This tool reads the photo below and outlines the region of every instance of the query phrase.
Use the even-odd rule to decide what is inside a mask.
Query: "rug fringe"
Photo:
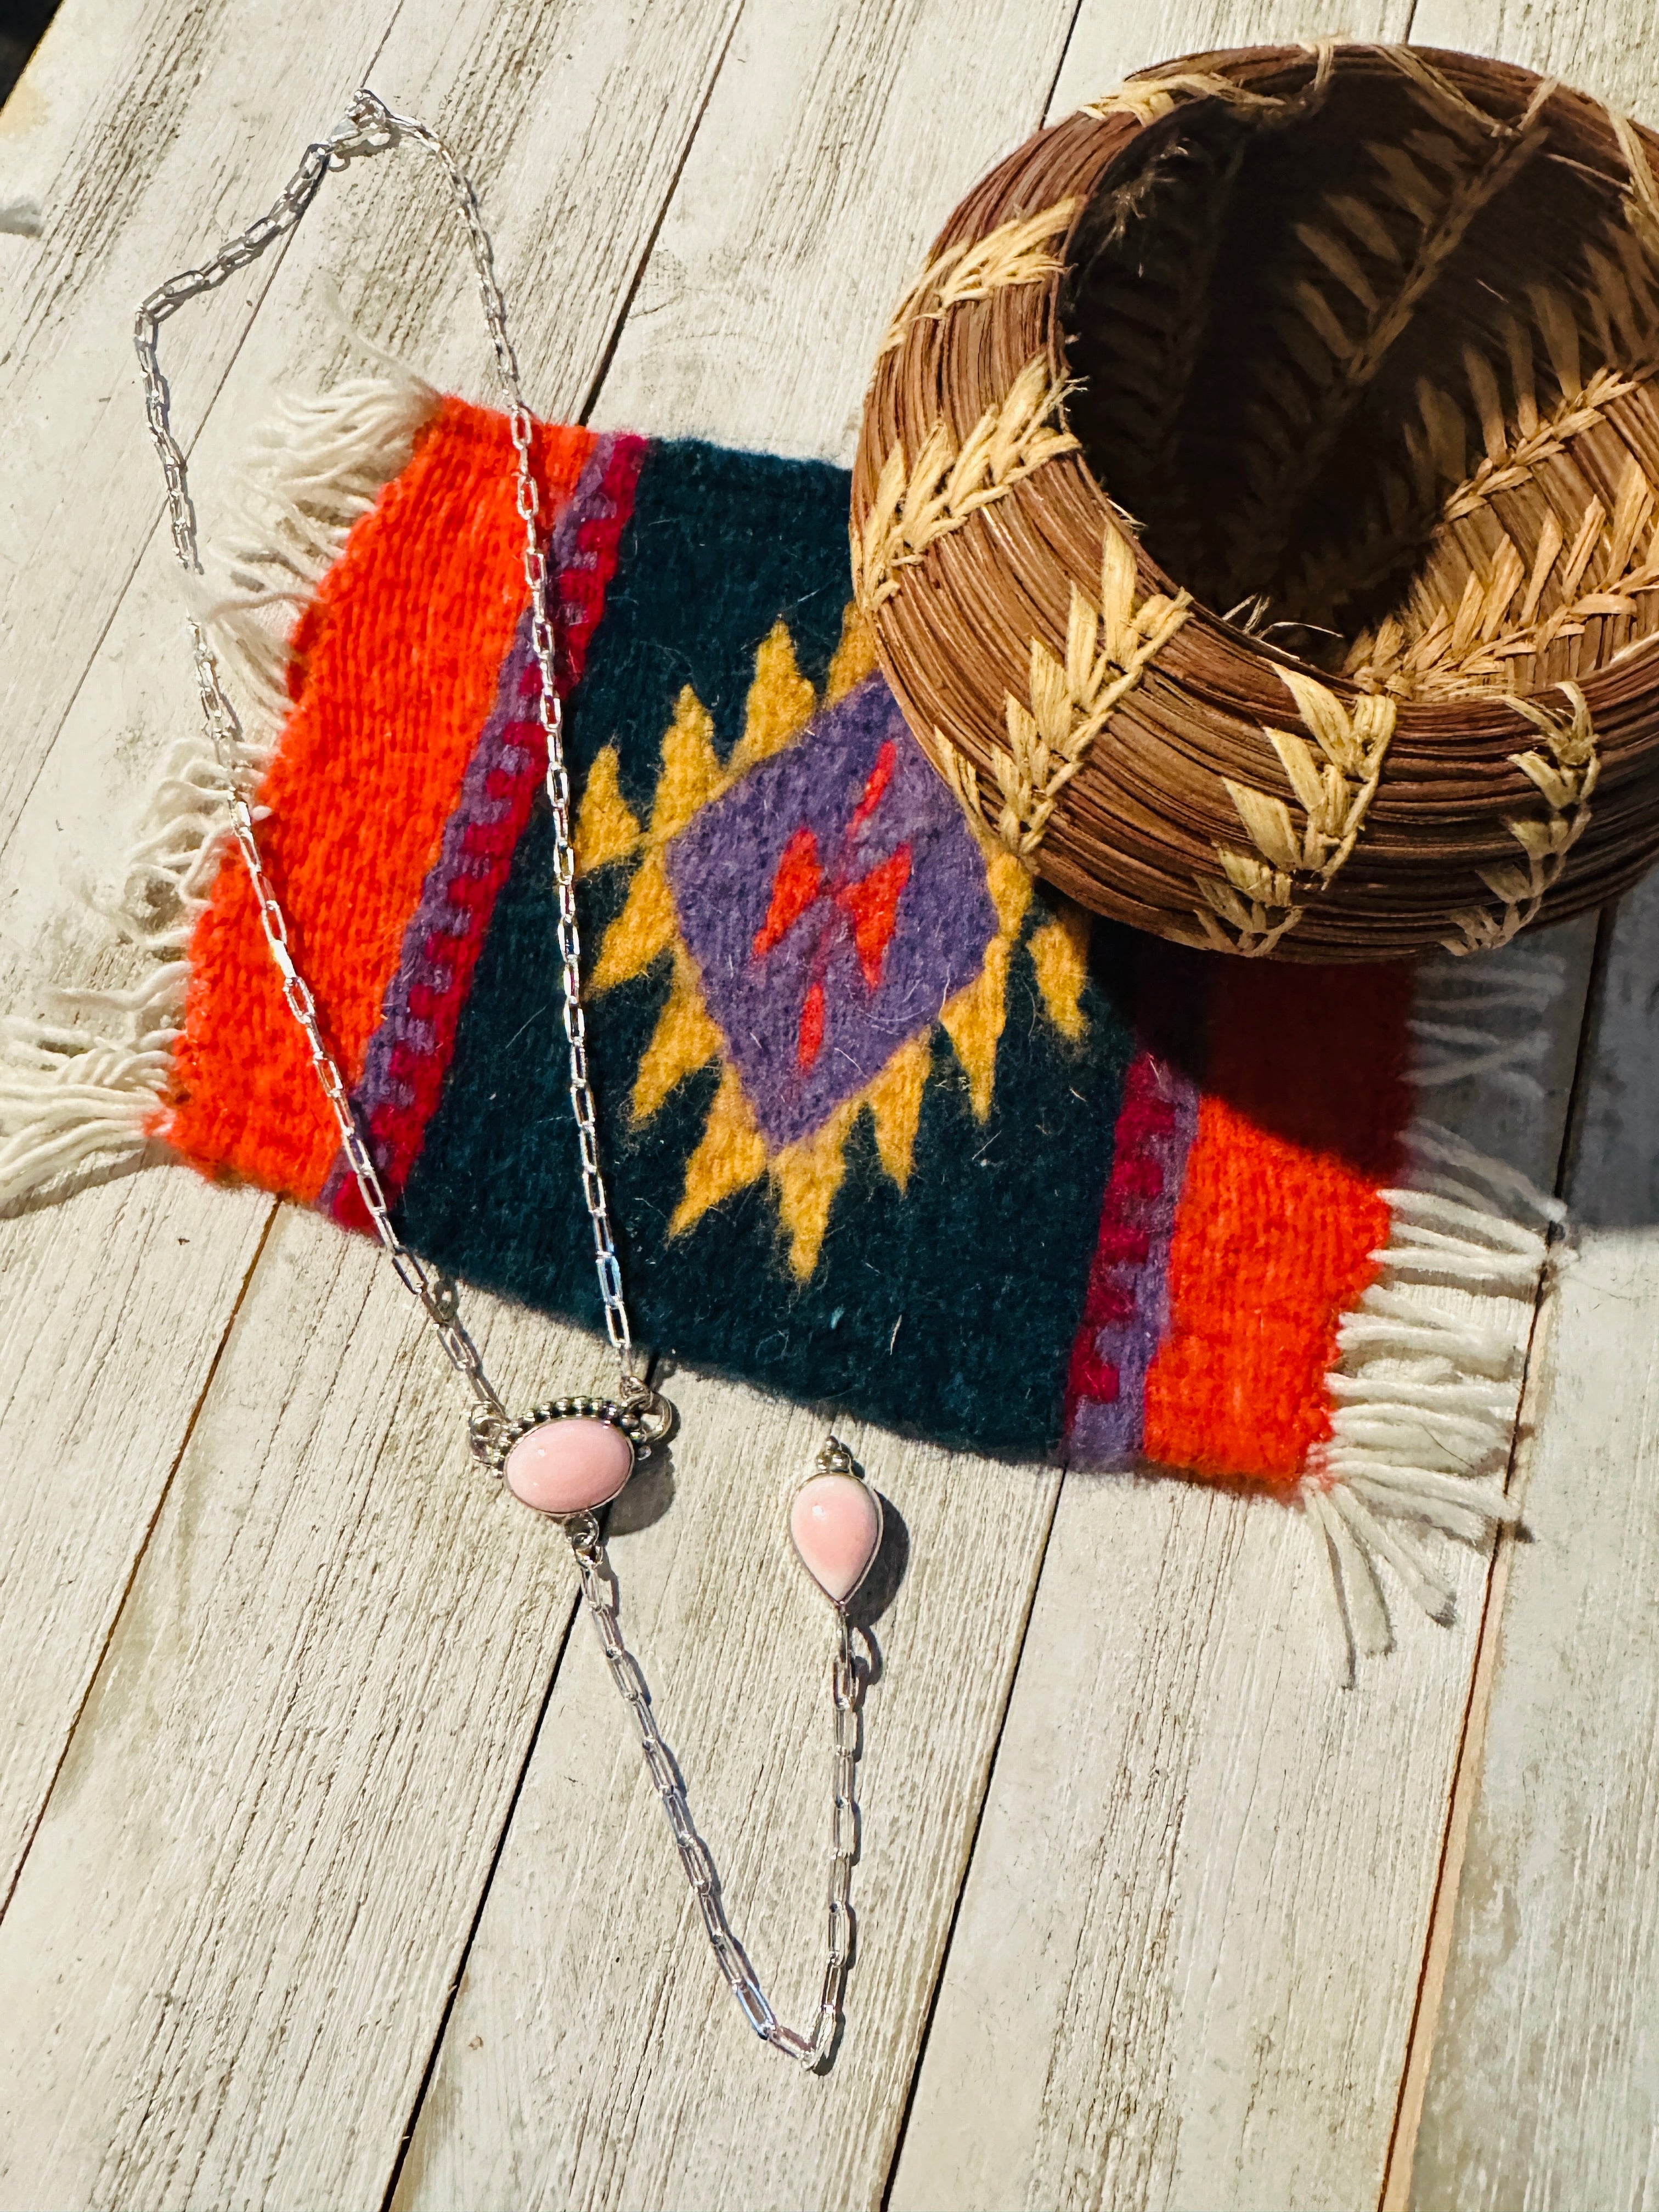
[[[1326,1552],[1343,1680],[1352,1684],[1358,1657],[1389,1650],[1393,1638],[1380,1570],[1385,1565],[1431,1618],[1451,1621],[1455,1590],[1409,1526],[1480,1545],[1517,1516],[1502,1486],[1520,1398],[1524,1336],[1516,1305],[1530,1310],[1546,1261],[1550,1231],[1565,1218],[1565,1208],[1514,1166],[1489,1155],[1425,1114],[1405,1130],[1410,1180],[1382,1194],[1390,1207],[1390,1239],[1376,1255],[1380,1276],[1338,1326],[1338,1365],[1328,1379],[1333,1434],[1311,1461],[1297,1494]],[[1501,964],[1425,975],[1417,1000],[1415,1080],[1422,1090],[1468,1080],[1524,1097],[1542,1096],[1539,1063],[1547,1042],[1545,1019],[1565,980],[1559,956],[1528,948]],[[1418,1285],[1435,1282],[1515,1304],[1497,1326],[1430,1302]]]
[[[231,761],[222,764],[203,728],[174,744],[160,765],[112,900],[87,899],[117,940],[132,945],[155,964],[133,989],[51,991],[47,1003],[72,1020],[11,1017],[0,1031],[0,1206],[15,1204],[94,1156],[111,1169],[143,1152],[166,1106],[173,1046],[183,1024],[189,939],[206,904],[229,834],[224,806],[231,784],[249,796],[269,763],[289,707],[289,637],[358,519],[404,466],[441,395],[387,360],[383,375],[346,380],[324,399],[281,397],[251,441],[236,483],[241,510],[240,534],[206,556],[204,575],[186,580],[188,605],[218,653],[228,697],[248,714],[234,733]]]
[[[233,699],[251,705],[270,744],[288,714],[289,640],[297,617],[311,601],[356,521],[372,507],[383,487],[406,465],[419,432],[441,403],[434,387],[385,359],[385,374],[345,380],[322,398],[280,394],[250,442],[246,461],[233,478],[241,506],[241,532],[207,556],[202,577],[186,580],[192,612],[210,637]]]

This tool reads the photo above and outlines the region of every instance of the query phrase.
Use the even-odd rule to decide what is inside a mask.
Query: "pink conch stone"
[[[839,1605],[859,1586],[875,1557],[881,1534],[878,1502],[864,1483],[850,1474],[826,1474],[811,1477],[797,1493],[791,1510],[791,1534],[799,1555],[808,1573],[831,1600]]]
[[[626,1484],[633,1468],[633,1449],[626,1435],[599,1419],[574,1416],[543,1422],[530,1430],[508,1450],[502,1474],[512,1493],[532,1509],[552,1515],[568,1515],[599,1507],[615,1497]]]

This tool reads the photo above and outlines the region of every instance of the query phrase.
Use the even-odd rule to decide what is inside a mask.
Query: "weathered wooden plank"
[[[707,122],[648,261],[594,416],[605,426],[662,429],[851,464],[869,368],[894,303],[952,205],[989,166],[1035,128],[1062,52],[1073,9],[1046,0],[1024,15],[978,0],[949,24],[934,0],[860,0],[830,9],[816,1],[787,15],[771,7],[743,19]]]
[[[299,2203],[382,2187],[511,1786],[552,1662],[547,1643],[531,1643],[498,1701],[469,1660],[448,1656],[479,1712],[459,1775],[468,1809],[411,1831],[380,1886],[350,1874],[342,1892],[399,1996],[376,2016],[395,2049],[372,2096],[381,2132],[348,2141],[319,2113],[339,2051],[300,2037],[250,1960],[283,1939],[280,1869],[265,1911],[213,1889],[207,1832],[181,1824],[176,1856],[146,1858],[125,1824],[136,1806],[164,1833],[168,1796],[231,1788],[266,1803],[258,1729],[273,1697],[268,1669],[304,1648],[314,1589],[258,1586],[275,1613],[212,1614],[194,1644],[153,1638],[149,1607],[195,1589],[189,1532],[204,1516],[199,1457],[161,1520],[155,1565],[139,1577],[65,1778],[88,1888],[64,1873],[60,1826],[49,1826],[0,1940],[9,2017],[34,2023],[27,2106],[9,2099],[4,2202],[78,2201],[118,2166],[140,2197],[180,2193],[144,2173],[233,2170],[240,2148],[263,2166],[245,2194],[277,2202],[292,2166]],[[132,304],[141,290],[266,204],[306,140],[377,54],[360,13],[334,46],[304,17],[178,7],[150,13],[98,129],[111,129],[139,83],[178,133],[162,144],[138,131],[136,158],[172,161],[161,188],[132,178],[131,146],[109,175],[112,283],[100,290],[75,264],[93,187],[80,173],[34,252],[21,347],[36,346],[36,404],[59,441],[58,497],[96,522],[58,533],[40,605],[13,599],[9,635],[50,647],[94,602],[96,656],[70,687],[31,696],[13,752],[28,800],[0,861],[0,962],[8,1002],[27,1005],[42,980],[123,981],[68,888],[82,869],[107,877],[132,800],[191,711],[175,586],[153,535],[125,596],[119,587],[160,507],[127,347]],[[198,1402],[269,1210],[252,1193],[232,1199],[173,1169],[5,1225],[9,1333],[0,1354],[8,1439],[24,1469],[0,1504],[0,1635],[12,1698],[0,1838],[13,1860],[27,1837]],[[489,201],[504,266],[530,270],[515,304],[530,396],[546,412],[571,411],[592,384],[730,31],[730,0],[689,0],[638,18],[599,7],[404,7],[374,69],[384,91],[455,131]],[[263,380],[337,368],[343,351],[315,277],[333,270],[360,320],[438,379],[489,392],[488,349],[455,231],[429,175],[408,155],[335,180],[301,232],[251,347],[241,339],[259,288],[244,284],[178,326],[169,353],[180,428],[187,434],[242,346],[198,459],[209,526]],[[303,1437],[277,1426],[266,1450],[257,1427],[246,1454],[227,1443],[210,1490],[304,1515]],[[127,2095],[155,2030],[149,1998],[234,1954],[230,2029],[210,2008],[173,2012],[149,2096]],[[147,1705],[175,1700],[185,1763],[148,1799],[146,1723],[122,1701],[143,1651]],[[251,1360],[275,1404],[310,1357],[307,1326],[265,1295],[252,1322],[281,1312]],[[502,1361],[527,1384],[531,1362],[584,1373],[592,1349],[517,1317]],[[375,1382],[354,1356],[337,1397],[344,1438],[374,1429]],[[539,1585],[508,1545],[482,1613],[493,1624]],[[27,523],[40,455],[17,440],[0,491]],[[246,1755],[220,1772],[189,1764],[222,1713]],[[58,1983],[71,1948],[98,2001],[65,2012]],[[416,1542],[401,1562],[419,1588],[441,1589],[444,1565]],[[325,1520],[353,1461],[311,1464]],[[107,451],[85,406],[91,375],[120,430]],[[406,1486],[425,1447],[417,1419],[390,1457]],[[224,2033],[243,2055],[220,2105],[199,2097],[224,2063]],[[375,1324],[385,1346],[408,1345],[411,1321],[394,1300]],[[297,1837],[324,1809],[301,1789],[288,1808]],[[455,1421],[453,1387],[439,1367],[421,1384]],[[339,1583],[347,1640],[373,1638]],[[270,2133],[249,2139],[244,2121],[257,2106]],[[331,1294],[348,1322],[362,1287]],[[178,2132],[192,2111],[211,2143]],[[186,188],[201,161],[213,191]]]
[[[1620,1981],[1593,1953],[1599,1925],[1569,1926],[1573,1874],[1558,1856],[1563,1823],[1593,1822],[1626,1796],[1632,1738],[1563,1731],[1559,1796],[1547,1773],[1522,1769],[1526,1684],[1562,1719],[1580,1710],[1588,1688],[1587,1653],[1563,1641],[1566,1583],[1550,1577],[1550,1543],[1538,1516],[1551,1510],[1559,1543],[1571,1498],[1571,1545],[1587,1592],[1620,1565],[1595,1543],[1595,1504],[1583,1497],[1583,1470],[1592,1467],[1609,1528],[1636,1510],[1640,1444],[1618,1449],[1639,1391],[1643,1312],[1656,1310],[1638,1238],[1600,1243],[1616,1224],[1644,1222],[1655,1153],[1633,1100],[1650,1094],[1637,968],[1607,1000],[1586,1072],[1591,1086],[1571,1200],[1595,1220],[1599,1192],[1623,1192],[1604,1229],[1586,1235],[1581,1261],[1550,1284],[1523,1414],[1516,1476],[1527,1504],[1528,1539],[1501,1547],[1388,2189],[1389,2206],[1454,2201],[1473,2203],[1613,2201],[1638,2192],[1650,2162],[1650,2141],[1636,2123],[1643,2080],[1636,2050],[1625,2041]],[[1577,84],[1651,120],[1657,91],[1645,12],[1419,0],[1413,35],[1424,43],[1491,52]],[[1621,911],[1615,966],[1653,943],[1650,886]],[[1526,1925],[1521,1952],[1494,1972],[1493,1911],[1518,1909]],[[1526,1981],[1548,1946],[1564,1940],[1563,1966],[1577,1999]],[[1606,1889],[1640,1921],[1644,1893],[1626,1888],[1635,1863],[1616,1854]],[[1604,1344],[1626,1350],[1600,1397],[1583,1386]],[[1559,1649],[1566,1675],[1580,1687],[1560,1708],[1546,1655]],[[1500,1899],[1492,1887],[1505,1863],[1534,1877]],[[1504,1682],[1495,1735],[1489,1733],[1488,1708],[1498,1681]],[[1583,1640],[1600,1655],[1609,1648],[1601,1620]],[[1591,1947],[1581,1974],[1578,1943]]]
[[[1419,2125],[1397,2151],[1402,2202],[1460,2211],[1649,2201],[1659,2114],[1659,2042],[1647,1993],[1659,1968],[1659,1875],[1656,1875],[1650,1748],[1659,1723],[1659,1674],[1650,1625],[1659,1581],[1659,1528],[1651,1486],[1659,1456],[1659,1051],[1654,1029],[1654,977],[1659,960],[1659,878],[1650,877],[1620,904],[1585,1068],[1583,1115],[1568,1194],[1577,1224],[1573,1249],[1553,1278],[1525,1412],[1524,1538],[1505,1546],[1506,1593],[1484,1704],[1471,1729],[1470,1809],[1444,1973],[1419,2034],[1431,2055]]]
[[[752,2039],[714,1972],[679,1864],[585,1622],[561,1673],[400,2181],[398,2205],[876,2203],[879,2199],[1011,1674],[1056,1478],[869,1437],[865,1455],[911,1528],[912,1573],[878,1631],[884,1670],[871,1701],[862,1792],[867,1846],[856,1885],[861,1943],[842,2054],[827,2081],[810,2081]],[[982,0],[971,9],[774,6],[745,14],[600,399],[599,418],[843,455],[873,335],[933,227],[981,165],[1036,122],[1055,71],[1070,9],[1033,9]],[[741,1388],[684,1378],[674,1386],[685,1413],[673,1514],[615,1543],[631,1628],[740,1927],[785,2017],[807,2018],[821,1971],[827,1719],[823,1700],[826,1624],[788,1562],[782,1515],[822,1430]]]
[[[0,862],[0,992],[7,1006],[35,1011],[46,982],[130,981],[70,888],[116,875],[137,793],[189,706],[187,678],[152,720],[119,659],[83,690],[88,663],[160,509],[130,354],[131,313],[140,293],[200,247],[221,189],[233,204],[270,191],[305,136],[319,71],[347,76],[373,53],[386,25],[326,10],[296,11],[291,46],[270,51],[266,26],[215,6],[156,7],[143,0],[68,0],[6,108],[0,143],[0,203],[34,210],[40,234],[0,238],[0,294],[9,343],[0,371],[14,432],[0,458],[0,508],[8,556],[0,570],[7,742],[0,763],[0,815],[9,831]],[[13,1694],[0,1786],[0,1897],[9,1891],[271,1211],[255,1194],[213,1194],[192,1178],[153,1171],[8,1222],[0,1238],[7,1328],[0,1356],[0,1423],[15,1466],[0,1496],[0,1638]],[[176,351],[183,389],[218,378],[244,327],[252,286]],[[252,79],[263,49],[259,101],[224,94]],[[74,736],[58,744],[66,711],[78,694],[83,708]],[[150,636],[177,637],[172,608]],[[211,185],[184,181],[195,159]]]
[[[143,0],[63,0],[0,111],[0,236],[21,242],[0,248],[0,295],[34,257],[65,161],[112,78],[124,69],[140,24]]]
[[[1322,1558],[1272,1504],[1073,1477],[1065,1485],[890,2200],[896,2212],[973,2204],[1358,2203],[1375,2200],[1384,2174],[1485,1587],[1485,1560],[1459,1562],[1460,1626],[1449,1632],[1395,1607],[1397,1649],[1347,1693],[1333,1688],[1319,1650]],[[1097,60],[1079,26],[1059,92],[1070,100],[1165,52],[1316,32],[1320,24],[1255,9],[1153,25],[1146,46],[1127,48],[1114,21]],[[1549,1182],[1564,1112],[1589,940],[1572,932],[1547,1113],[1470,1132]],[[1374,33],[1402,36],[1401,10]]]
[[[719,1977],[635,1737],[586,1620],[575,1624],[395,2200],[399,2206],[851,2206],[878,2203],[933,1978],[958,1890],[1058,1478],[1050,1472],[989,1464],[855,1428],[848,1439],[904,1516],[910,1570],[896,1602],[875,1626],[881,1674],[867,1698],[860,1786],[864,1853],[854,1882],[859,1939],[840,2056],[827,2078],[810,2077],[752,2036]],[[823,1435],[821,1423],[747,1390],[686,1376],[673,1385],[684,1416],[672,1513],[613,1541],[629,1635],[650,1680],[661,1723],[687,1775],[693,1813],[718,1864],[732,1919],[781,2018],[809,2029],[823,1969],[829,1796],[828,1610],[788,1556],[787,1504]]]
[[[8,738],[0,766],[0,834],[9,833],[160,512],[159,473],[133,426],[131,321],[137,300],[252,210],[273,199],[315,124],[319,97],[336,101],[370,65],[397,11],[396,0],[349,11],[308,0],[287,11],[277,39],[269,18],[222,0],[148,0],[118,20],[122,65],[109,72],[109,24],[100,6],[88,26],[88,69],[70,103],[79,112],[66,143],[52,127],[52,81],[74,72],[64,52],[74,16],[43,53],[43,146],[33,161],[27,137],[17,150],[19,189],[40,199],[42,237],[3,241],[7,343],[0,361],[0,403],[12,432],[0,481],[0,630],[13,645],[0,665],[0,710]],[[222,313],[188,319],[171,348],[181,408],[192,416],[216,386],[276,264],[272,258],[222,297]],[[27,116],[38,82],[32,69],[20,85]]]
[[[1113,4],[1111,0],[1085,0],[1049,103],[1048,118],[1053,120],[1106,92],[1128,74],[1192,53],[1255,44],[1294,44],[1323,36],[1401,40],[1409,34],[1413,0],[1372,0],[1364,8],[1344,9],[1327,1],[1301,10],[1281,0],[1128,0],[1128,4]]]
[[[0,1781],[0,1901],[8,1896],[223,1335],[224,1327],[257,1252],[270,1206],[254,1192],[219,1193],[179,1172],[153,1168],[76,1196],[72,1226],[47,1215],[7,1222],[0,1231],[0,1429],[8,1469],[0,1491],[0,1644],[7,1686]]]
[[[179,254],[183,191],[155,192],[146,173],[189,101],[228,189],[243,191],[289,153],[301,103],[315,88],[303,65],[270,68],[263,114],[242,104],[238,134],[216,141],[205,118],[248,56],[223,51],[222,9],[148,7],[143,0],[68,0],[7,106],[0,141],[0,204],[33,211],[40,234],[0,237],[0,296],[9,343],[0,368],[15,433],[0,455],[0,508],[8,556],[0,570],[9,826],[28,793],[24,836],[9,837],[0,861],[0,991],[7,1006],[37,1011],[44,983],[112,979],[112,968],[64,878],[108,878],[128,838],[121,818],[168,725],[155,723],[140,769],[119,678],[99,690],[72,761],[50,747],[160,502],[135,465],[143,454],[129,336],[135,299]],[[7,1223],[0,1237],[6,1328],[0,1343],[0,1419],[13,1469],[0,1494],[0,1639],[10,1692],[5,1760],[0,1763],[0,1899],[11,1886],[271,1210],[253,1193],[214,1195],[191,1176],[146,1172]],[[129,117],[135,77],[155,91],[158,51],[179,80],[161,114]],[[363,23],[318,29],[313,60],[347,69]],[[240,319],[234,307],[222,322],[218,360],[228,358]]]
[[[1411,33],[1413,42],[1496,56],[1575,85],[1649,120],[1655,112],[1655,72],[1652,53],[1653,19],[1645,0],[1604,9],[1578,5],[1578,0],[1545,0],[1545,4],[1528,5],[1522,0],[1416,0]]]
[[[359,2205],[380,2201],[564,1631],[571,1577],[551,1535],[469,1465],[455,1388],[371,1250],[313,1217],[284,1209],[252,1284],[128,1597],[0,1932],[0,2204]],[[482,1330],[487,1357],[520,1396],[553,1375],[578,1389],[602,1382],[599,1347],[496,1307]]]

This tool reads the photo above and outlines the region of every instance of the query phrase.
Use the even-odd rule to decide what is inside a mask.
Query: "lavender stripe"
[[[493,776],[520,777],[532,757],[512,733],[530,720],[531,676],[535,665],[529,608],[526,609],[500,673],[496,702],[468,761],[456,805],[445,824],[439,856],[424,880],[419,902],[404,932],[399,963],[386,988],[380,1020],[369,1042],[363,1073],[352,1097],[361,1127],[369,1131],[381,1107],[405,1111],[415,1101],[410,1086],[394,1073],[394,1055],[401,1045],[425,1056],[438,1047],[432,1023],[412,1012],[410,997],[421,987],[441,997],[453,984],[453,969],[434,952],[434,940],[465,937],[472,921],[466,907],[450,899],[453,885],[490,873],[493,858],[467,850],[468,836],[475,828],[497,825],[512,812],[514,800],[491,794]],[[554,584],[568,573],[596,568],[600,556],[579,543],[586,525],[614,518],[617,502],[604,489],[617,434],[599,437],[551,532],[547,560]],[[337,1191],[349,1170],[342,1155],[334,1163],[319,1205],[331,1212]],[[383,1172],[388,1164],[371,1134],[371,1150]]]

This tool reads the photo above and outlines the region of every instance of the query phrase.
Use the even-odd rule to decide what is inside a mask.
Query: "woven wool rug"
[[[1535,1291],[1549,1204],[1433,1122],[1432,1092],[1451,1078],[1516,1082],[1556,984],[1553,960],[1518,945],[1492,965],[1317,969],[1234,962],[1157,945],[1053,898],[963,815],[906,730],[848,594],[845,472],[708,445],[543,427],[536,447],[557,598],[596,1077],[609,1178],[637,1334],[659,1351],[955,1445],[1097,1469],[1146,1466],[1273,1490],[1304,1508],[1329,1549],[1350,1649],[1387,1643],[1380,1559],[1436,1613],[1450,1591],[1410,1521],[1476,1540],[1507,1512],[1498,1486],[1518,1390],[1513,1311]],[[243,538],[204,608],[247,719],[241,772],[258,793],[263,849],[406,1239],[426,1260],[516,1300],[599,1325],[566,1092],[550,838],[506,419],[408,381],[377,378],[281,411],[251,458]],[[264,945],[248,884],[222,829],[222,774],[194,738],[164,765],[123,900],[161,964],[137,999],[83,997],[81,1024],[17,1024],[1,1095],[0,1198],[15,1199],[89,1155],[161,1145],[211,1176],[242,1177],[362,1230],[361,1202]],[[1434,1299],[1437,1281],[1495,1301],[1492,1327]]]

